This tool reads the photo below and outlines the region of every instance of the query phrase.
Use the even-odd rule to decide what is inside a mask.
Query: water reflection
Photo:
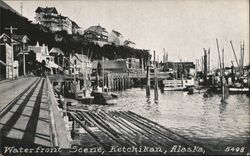
[[[129,110],[139,114],[159,123],[164,126],[180,133],[183,135],[194,136],[205,138],[235,137],[249,137],[250,129],[249,131],[250,124],[249,97],[242,95],[230,95],[226,101],[226,102],[221,103],[221,95],[212,95],[208,94],[205,98],[202,93],[198,94],[189,95],[185,92],[167,92],[159,93],[159,101],[154,101],[154,94],[149,97],[145,96],[146,91],[139,88],[137,89],[130,89],[122,93],[118,99],[118,104],[111,107],[107,107],[104,109],[113,110],[123,110],[127,111]],[[150,93],[153,93],[152,89]]]

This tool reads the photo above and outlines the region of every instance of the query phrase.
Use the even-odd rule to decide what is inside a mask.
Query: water
[[[169,91],[163,93],[159,93],[159,99],[158,103],[153,100],[154,93],[151,89],[151,98],[146,98],[146,93],[145,89],[135,88],[120,93],[117,104],[113,106],[105,106],[104,110],[115,110],[117,111],[122,110],[127,111],[129,110],[148,118],[176,132],[185,136],[208,139],[219,138],[244,138],[249,139],[250,129],[250,109],[249,98],[245,95],[230,95],[226,101],[226,103],[221,103],[221,99],[220,95],[215,95],[204,97],[202,93],[198,94],[188,95],[187,92]]]

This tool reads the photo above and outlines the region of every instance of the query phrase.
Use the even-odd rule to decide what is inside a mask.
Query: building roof
[[[50,50],[49,54],[59,54],[64,55],[64,52],[60,50],[62,49],[54,47]]]
[[[76,22],[72,21],[72,26],[74,26],[76,28],[80,28],[77,24]]]
[[[12,43],[16,44],[20,44],[20,42],[19,42],[14,39],[13,40],[11,43],[11,39],[7,34],[3,33],[0,37],[0,44],[3,43],[8,43],[10,45]]]
[[[22,43],[27,43],[30,39],[25,35],[12,35],[12,38]]]
[[[39,7],[34,11],[37,13],[43,12],[48,13],[53,13],[58,14],[58,13],[55,7],[50,7],[42,8],[44,7]]]
[[[48,49],[48,47],[43,44],[43,46],[39,46],[39,43],[37,42],[36,46],[28,46],[28,50],[31,51],[33,51],[35,53],[42,53],[44,55],[48,55],[49,54]]]
[[[103,32],[108,33],[105,28],[100,26],[101,25],[96,25],[98,26],[91,26],[84,31],[86,32],[90,31],[91,32],[95,32],[99,34],[102,34]]]
[[[75,53],[75,55],[74,53],[72,57],[74,57],[75,56],[81,63],[83,60],[87,60],[89,58],[85,55],[83,55],[81,54]]]
[[[127,70],[126,61],[124,60],[105,60],[103,63],[100,59],[99,63],[100,62],[105,71],[111,71],[117,73],[122,73],[127,72]],[[92,66],[93,69],[97,69],[97,67],[98,61],[93,61]]]

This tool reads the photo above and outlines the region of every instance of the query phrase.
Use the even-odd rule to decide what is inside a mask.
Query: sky
[[[35,11],[38,6],[45,7],[56,7],[57,11],[63,15],[67,16],[78,24],[84,30],[90,26],[99,24],[104,27],[109,31],[114,30],[118,31],[123,34],[124,39],[128,39],[136,43],[136,47],[142,49],[149,49],[151,54],[155,51],[160,60],[162,60],[163,48],[168,52],[168,57],[170,61],[194,61],[201,58],[204,53],[203,48],[207,49],[210,48],[211,58],[211,68],[218,67],[218,53],[216,43],[216,38],[218,39],[220,52],[224,47],[225,55],[225,66],[231,66],[231,60],[235,61],[232,49],[229,41],[232,40],[238,59],[240,58],[240,44],[244,39],[245,45],[245,50],[244,65],[249,63],[249,0],[153,0],[74,0],[66,0],[62,1],[56,0],[36,1],[28,0],[3,0],[9,5],[19,12],[21,12],[21,2],[23,7],[22,15],[33,21],[35,16]]]

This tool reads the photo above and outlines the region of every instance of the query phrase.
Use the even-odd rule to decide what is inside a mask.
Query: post
[[[147,69],[147,76],[146,77],[147,81],[146,92],[146,96],[149,97],[150,95],[150,58],[148,55]]]
[[[23,52],[23,75],[25,76],[26,75],[26,71],[25,58],[25,54]]]
[[[158,83],[157,70],[155,58],[155,50],[154,53],[154,73],[155,79],[154,92],[154,99],[157,100],[158,100]]]
[[[105,85],[104,80],[104,57],[102,55],[102,61],[103,67],[102,65],[103,69],[103,73],[102,71],[103,77],[102,75],[103,81],[103,85],[102,90],[104,93],[104,83]]]
[[[221,74],[222,80],[222,101],[226,100],[225,99],[225,86],[224,73],[224,49],[222,49],[222,76]]]
[[[207,85],[207,52],[204,47],[204,84]]]
[[[210,47],[208,50],[208,73],[210,73]]]
[[[242,75],[244,75],[244,42],[243,40],[242,49]]]

